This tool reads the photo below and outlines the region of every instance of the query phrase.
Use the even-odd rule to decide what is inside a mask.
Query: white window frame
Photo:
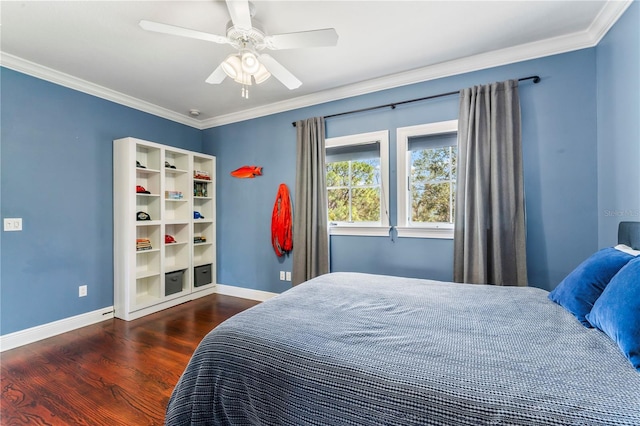
[[[388,218],[389,204],[389,134],[388,130],[370,132],[325,139],[325,148],[351,145],[368,144],[374,142],[379,142],[380,150],[380,169],[381,189],[380,222],[364,222],[359,224],[355,223],[346,225],[342,223],[336,224],[329,223],[329,231],[330,235],[389,236],[389,222]]]
[[[408,183],[410,162],[409,139],[413,137],[426,136],[458,132],[458,120],[451,120],[446,121],[419,125],[397,128],[396,132],[397,162],[397,199],[398,221],[397,231],[399,237],[428,238],[453,239],[454,231],[453,224],[441,223],[410,225],[408,220],[409,210],[409,188]]]

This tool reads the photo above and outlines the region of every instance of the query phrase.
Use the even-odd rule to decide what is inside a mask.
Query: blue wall
[[[278,270],[290,268],[290,259],[278,260],[269,245],[271,211],[278,183],[285,182],[294,191],[295,130],[290,123],[295,120],[447,92],[478,84],[533,75],[542,76],[541,84],[523,83],[520,90],[523,121],[523,149],[527,211],[529,277],[531,285],[551,289],[577,264],[597,249],[597,153],[595,48],[538,59],[370,94],[205,130],[202,149],[218,157],[220,188],[218,202],[218,219],[221,226],[218,241],[218,279],[220,283],[278,292],[289,287],[278,280]],[[449,240],[340,236],[332,236],[331,241],[331,271],[358,271],[447,280],[452,280],[453,242]],[[386,129],[390,130],[390,177],[391,223],[396,224],[396,207],[395,132],[397,127],[454,119],[458,112],[458,96],[452,96],[403,106],[329,119],[327,125],[327,137]],[[265,166],[265,176],[252,180],[235,180],[227,175],[229,171],[244,164],[255,164]]]
[[[619,221],[640,221],[640,44],[640,2],[633,2],[627,10],[596,48],[597,67],[598,127],[598,168],[599,184],[598,188],[599,206],[598,212],[599,226],[599,247],[609,246],[615,243],[616,228]]]
[[[290,283],[279,281],[278,273],[282,270],[291,271],[291,257],[278,258],[271,245],[271,217],[276,196],[280,182],[287,184],[293,198],[295,174],[295,129],[291,124],[291,113],[255,119],[247,122],[205,130],[203,134],[203,145],[207,147],[204,151],[217,156],[217,265],[218,283],[280,293],[290,287]],[[251,179],[238,179],[230,176],[230,172],[244,165],[263,166],[262,176]],[[284,123],[280,126],[274,126],[273,122]],[[225,143],[212,143],[216,139]]]
[[[23,232],[1,232],[1,284],[0,315],[1,335],[88,312],[113,305],[112,139],[130,136],[199,151],[201,147],[201,131],[4,68],[0,68],[1,99],[1,207],[2,217],[23,217]],[[88,297],[78,298],[78,285],[88,284]]]
[[[280,293],[291,286],[278,280],[278,270],[291,270],[291,258],[276,258],[270,244],[270,218],[278,184],[284,181],[293,192],[295,175],[295,120],[451,91],[477,84],[539,74],[543,79],[540,84],[525,83],[521,86],[528,234],[528,260],[530,284],[549,289],[596,249],[614,243],[616,226],[620,219],[638,220],[633,212],[640,208],[640,174],[637,164],[640,156],[638,66],[640,50],[637,24],[640,6],[635,1],[598,47],[412,85],[201,131],[0,67],[1,103],[0,163],[1,217],[23,217],[23,232],[0,232],[0,334],[6,334],[113,305],[112,139],[130,136],[218,156],[218,283]],[[333,236],[331,242],[333,271],[349,270],[449,280],[452,276],[452,240]],[[391,201],[395,198],[395,128],[457,117],[456,96],[396,108],[331,119],[326,126],[329,137],[389,128],[391,139]],[[264,166],[264,175],[255,179],[231,179],[229,172],[244,164]],[[89,284],[89,297],[78,298],[77,289],[80,284]],[[396,204],[391,202],[391,223],[396,224]]]

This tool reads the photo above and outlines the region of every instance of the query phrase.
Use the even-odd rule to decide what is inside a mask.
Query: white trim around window
[[[329,231],[330,235],[364,236],[390,236],[390,227],[353,225],[354,226],[336,225],[329,225]]]
[[[380,213],[380,223],[364,222],[360,224],[329,224],[329,235],[379,236],[388,236],[390,227],[388,214],[389,210],[389,134],[388,130],[371,132],[325,139],[325,148],[341,146],[368,144],[379,141],[380,157],[381,200]]]
[[[396,132],[397,162],[397,198],[398,220],[397,232],[399,237],[428,238],[453,239],[453,225],[446,223],[435,223],[426,225],[410,226],[408,218],[409,214],[408,178],[409,174],[409,152],[408,147],[410,138],[419,136],[443,134],[446,133],[457,132],[458,124],[458,120],[452,120],[440,122],[397,128]]]

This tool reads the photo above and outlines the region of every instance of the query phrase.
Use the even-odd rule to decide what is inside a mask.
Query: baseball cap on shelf
[[[176,241],[172,235],[166,234],[165,237],[165,244],[176,243]]]
[[[137,185],[136,188],[136,193],[139,193],[150,194],[150,192],[146,190],[143,186]]]
[[[194,211],[194,219],[204,218],[204,217],[200,212],[196,211]]]
[[[141,221],[147,220],[151,220],[151,218],[149,214],[145,212],[141,211],[138,211],[136,214],[136,220]]]

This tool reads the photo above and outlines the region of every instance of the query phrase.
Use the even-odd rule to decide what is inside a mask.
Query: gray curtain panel
[[[296,176],[293,230],[293,255],[292,284],[296,285],[315,277],[329,272],[328,227],[326,184],[325,149],[325,126],[323,117],[316,117],[296,122],[297,136]]]
[[[458,155],[456,200],[454,220],[454,281],[468,283],[527,286],[525,212],[524,199],[520,108],[517,79],[461,90],[458,131]]]

